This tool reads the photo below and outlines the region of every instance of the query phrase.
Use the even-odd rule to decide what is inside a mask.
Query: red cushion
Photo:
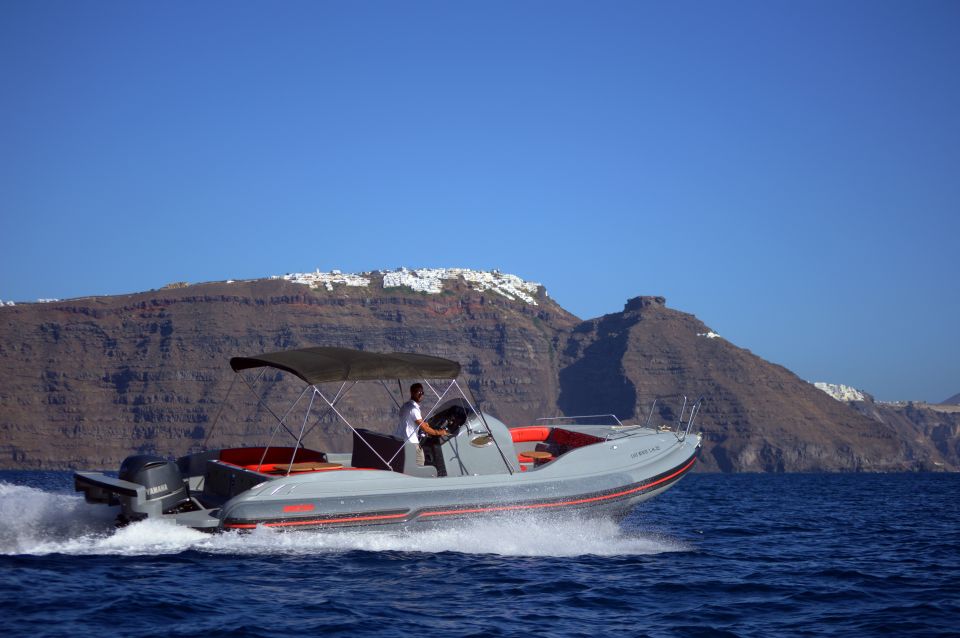
[[[244,466],[246,470],[257,471],[263,473],[269,473],[277,471],[286,473],[288,463],[279,463],[277,464],[265,464],[261,465],[255,464]],[[328,468],[305,470],[294,471],[294,474],[300,474],[316,472],[347,471],[345,470],[370,470],[374,468],[331,467],[333,468]]]
[[[293,454],[294,448],[290,447],[271,447],[264,458],[264,447],[250,447],[248,448],[233,448],[221,450],[219,456],[220,461],[240,466],[256,465],[261,463],[261,457],[263,465],[289,463]],[[313,450],[300,448],[296,454],[296,462],[322,462],[326,459],[323,454]]]
[[[550,442],[563,447],[575,448],[601,442],[605,439],[585,433],[571,431],[557,428],[553,430]]]
[[[545,441],[550,434],[552,428],[540,426],[528,426],[510,429],[512,439],[514,443],[523,442],[536,442]]]

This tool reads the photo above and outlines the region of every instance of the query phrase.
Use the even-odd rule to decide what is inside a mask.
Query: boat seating
[[[552,428],[539,426],[527,426],[510,429],[510,433],[514,443],[533,442],[542,442],[546,440],[550,434]]]
[[[510,429],[510,434],[516,450],[520,469],[523,472],[527,471],[534,468],[535,464],[534,458],[526,453],[535,451],[539,449],[550,434],[551,428],[540,426],[524,426]]]
[[[269,479],[269,475],[263,472],[215,459],[207,460],[202,482],[202,492],[199,500],[208,507],[221,504],[227,500]],[[253,463],[254,468],[258,467]]]
[[[535,467],[552,461],[555,457],[550,452],[544,451],[534,451],[519,452],[518,459],[521,465],[521,471],[525,471],[524,464],[528,465],[532,464]]]
[[[294,447],[272,447],[267,449],[264,456],[264,447],[250,447],[248,448],[231,448],[220,450],[218,460],[228,464],[259,472],[271,472],[280,467],[286,468],[292,460],[296,463],[326,463],[327,458],[324,453],[305,448],[298,449],[294,459]]]
[[[367,468],[388,470],[421,477],[437,477],[436,468],[431,466],[418,466],[416,462],[416,444],[409,442],[402,442],[399,438],[365,429],[357,429],[353,435],[353,444],[351,465],[356,468]],[[392,462],[387,466],[380,457],[389,462],[393,458]],[[401,445],[403,449],[397,452]]]
[[[526,452],[519,452],[518,457],[522,459],[543,462],[553,460],[554,456],[550,452],[544,451],[528,451]]]
[[[558,455],[573,449],[602,442],[605,439],[593,435],[580,432],[576,432],[559,428],[554,428],[550,435],[546,440],[547,444],[553,447]]]
[[[573,449],[604,441],[603,439],[589,434],[567,430],[562,428],[538,426],[526,426],[510,429],[511,436],[518,455],[521,471],[525,471],[548,462]]]
[[[266,464],[261,471],[272,473],[287,474],[292,474],[308,472],[321,472],[344,469],[341,463],[314,462],[299,462],[291,464],[277,464],[268,470]]]

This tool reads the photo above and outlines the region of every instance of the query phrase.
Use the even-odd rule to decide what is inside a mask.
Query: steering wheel
[[[466,422],[466,412],[461,406],[455,405],[438,413],[427,419],[431,427],[435,429],[446,428],[449,437],[456,436],[460,428]]]

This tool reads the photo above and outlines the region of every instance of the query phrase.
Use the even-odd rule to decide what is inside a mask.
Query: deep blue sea
[[[0,634],[7,636],[384,636],[960,636],[960,474],[840,475],[691,475],[617,524],[612,521],[521,517],[465,524],[424,533],[348,532],[326,533],[257,531],[250,534],[209,535],[150,521],[115,530],[107,507],[86,505],[74,494],[69,473],[0,472]]]

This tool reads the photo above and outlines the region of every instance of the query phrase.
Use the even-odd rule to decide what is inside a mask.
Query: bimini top
[[[252,357],[235,357],[230,359],[230,365],[235,372],[257,367],[272,367],[292,373],[311,385],[325,382],[400,379],[455,379],[459,374],[461,366],[457,362],[437,357],[410,353],[395,353],[385,354],[341,348],[323,347],[313,347],[264,354]]]

